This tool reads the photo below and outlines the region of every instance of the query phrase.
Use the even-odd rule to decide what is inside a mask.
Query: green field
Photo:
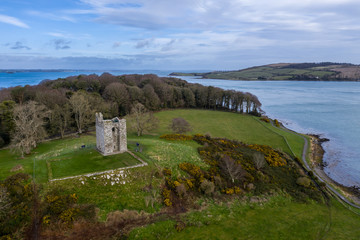
[[[84,135],[80,138],[76,137],[71,137],[59,140],[48,141],[41,144],[29,155],[22,159],[8,150],[0,150],[0,178],[2,179],[12,174],[11,169],[17,165],[21,164],[26,172],[35,177],[36,182],[43,183],[51,179],[78,175],[124,167],[139,164],[139,161],[126,153],[118,155],[108,156],[105,157],[96,151],[95,146],[95,142],[96,140],[94,135]],[[82,144],[86,146],[85,148],[81,148]]]
[[[281,69],[270,67],[263,66],[265,67],[258,67],[247,69],[240,71],[219,72],[209,73],[204,75],[205,78],[216,79],[222,79],[245,80],[258,80],[258,78],[261,78],[269,80],[285,80],[290,79],[294,76],[306,75],[311,76],[309,75],[320,77],[320,78],[326,75],[333,75],[334,72],[322,70],[308,69],[290,69],[292,68]]]
[[[253,116],[225,112],[198,110],[173,110],[155,113],[160,122],[159,127],[148,135],[138,137],[133,133],[128,133],[128,148],[149,164],[148,166],[116,172],[114,177],[107,174],[90,177],[85,177],[49,182],[48,178],[57,178],[99,171],[137,164],[139,162],[126,154],[103,157],[94,149],[95,137],[92,133],[78,138],[71,137],[42,143],[31,154],[20,160],[8,150],[0,150],[0,180],[12,174],[10,170],[20,163],[26,172],[32,175],[35,161],[35,180],[44,185],[44,192],[58,187],[65,193],[76,193],[79,197],[79,203],[95,204],[99,209],[99,219],[104,221],[108,213],[117,210],[130,209],[152,213],[158,212],[163,208],[160,189],[164,179],[153,176],[164,167],[172,168],[174,176],[185,174],[177,168],[180,162],[190,162],[206,168],[197,151],[198,144],[192,141],[170,141],[159,139],[162,134],[171,133],[169,125],[173,118],[182,117],[190,123],[193,129],[191,133],[209,134],[213,137],[224,137],[248,143],[266,144],[291,154],[291,150],[300,158],[304,142],[301,137],[282,130],[260,121]],[[200,209],[180,215],[179,219],[187,225],[180,233],[175,230],[176,221],[172,219],[164,219],[144,227],[134,229],[129,235],[129,239],[360,239],[360,216],[346,209],[339,203],[333,200],[330,207],[324,204],[311,201],[304,203],[296,202],[286,193],[279,193],[266,197],[263,202],[255,203],[249,202],[250,195],[230,199],[226,202],[204,197],[199,198]],[[136,143],[140,143],[143,152],[135,152]],[[144,187],[150,185],[154,188],[151,193],[144,191]],[[290,146],[286,144],[285,137]],[[80,147],[86,144],[86,148]],[[149,203],[148,199],[154,202]]]
[[[202,76],[203,78],[214,79],[244,80],[292,80],[290,79],[303,80],[309,79],[316,80],[320,79],[323,80],[329,80],[335,77],[336,73],[330,70],[335,67],[332,65],[325,67],[310,67],[298,68],[295,63],[294,68],[280,66],[268,65],[253,67],[245,69],[232,71],[218,71],[203,73],[172,73],[173,75],[180,76]]]
[[[188,121],[192,127],[192,131],[188,134],[194,134],[198,133],[205,134],[209,134],[213,137],[222,137],[243,142],[249,144],[259,144],[268,145],[276,149],[280,149],[287,153],[291,154],[290,148],[282,136],[286,137],[289,143],[291,148],[297,157],[301,157],[304,142],[301,137],[287,132],[281,129],[272,126],[268,123],[258,121],[255,117],[248,115],[244,115],[233,113],[217,111],[195,110],[172,110],[168,111],[164,111],[154,114],[160,119],[160,126],[155,133],[161,134],[170,133],[171,131],[169,125],[173,118],[181,117]]]
[[[360,217],[347,210],[337,202],[333,201],[330,209],[325,205],[313,203],[297,203],[286,197],[282,196],[273,196],[267,202],[261,203],[250,203],[247,201],[234,201],[227,204],[215,204],[211,202],[206,202],[207,208],[200,212],[192,212],[183,217],[182,221],[186,223],[188,227],[179,233],[174,228],[176,221],[164,221],[150,225],[145,228],[134,229],[130,235],[129,239],[146,239],[150,240],[161,239],[204,239],[208,240],[213,239],[269,239],[273,240],[302,239],[309,239],[313,240],[326,239],[351,239],[355,240],[360,238]]]

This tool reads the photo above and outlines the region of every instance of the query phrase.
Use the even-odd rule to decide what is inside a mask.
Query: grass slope
[[[276,240],[285,239],[310,239],[314,240],[323,239],[360,239],[360,217],[348,211],[336,202],[333,202],[330,209],[325,205],[314,203],[297,203],[284,196],[273,196],[268,202],[262,203],[252,203],[244,201],[240,202],[236,201],[226,204],[207,203],[207,208],[200,212],[192,212],[181,218],[189,227],[178,233],[174,227],[176,223],[175,221],[166,221],[160,222],[150,225],[145,228],[140,228],[133,230],[128,239],[194,239],[271,239]]]
[[[243,142],[249,144],[259,144],[268,145],[276,149],[280,149],[287,153],[291,154],[290,149],[283,137],[285,136],[296,156],[300,158],[304,142],[302,138],[295,135],[274,127],[271,124],[258,121],[253,116],[227,112],[200,110],[176,110],[164,111],[156,113],[155,116],[159,118],[160,122],[160,126],[155,132],[159,134],[171,133],[169,126],[173,118],[182,117],[190,123],[192,127],[190,134],[200,133],[203,134],[209,134],[213,137],[222,137]]]
[[[129,209],[142,210],[152,213],[162,209],[160,187],[163,182],[161,178],[154,177],[154,172],[163,167],[173,168],[174,175],[184,174],[176,169],[178,163],[187,161],[205,167],[197,152],[198,143],[192,142],[170,141],[158,139],[159,135],[171,132],[168,126],[173,117],[182,117],[189,121],[193,128],[192,133],[208,133],[215,137],[224,137],[250,143],[267,144],[273,147],[289,151],[287,146],[282,136],[286,137],[294,152],[300,152],[303,143],[301,138],[273,127],[250,116],[231,113],[197,110],[177,110],[155,113],[160,121],[160,127],[150,135],[138,137],[133,134],[128,134],[128,148],[134,150],[138,141],[142,147],[142,152],[135,152],[150,164],[145,167],[126,170],[122,175],[120,181],[114,184],[113,176],[106,175],[100,176],[51,182],[44,185],[44,191],[58,187],[62,189],[64,193],[76,193],[79,197],[79,203],[89,203],[94,204],[100,209],[99,213],[100,219],[105,220],[108,213],[117,210]],[[187,213],[180,218],[188,225],[183,231],[177,232],[174,227],[177,222],[170,220],[157,222],[141,228],[134,229],[128,239],[310,239],[360,239],[360,216],[349,211],[337,202],[333,201],[330,208],[323,204],[311,202],[306,204],[294,202],[286,195],[274,195],[263,203],[252,203],[248,201],[215,202],[210,198],[200,199],[201,209]],[[48,177],[46,160],[51,161],[54,176],[77,175],[83,168],[85,172],[99,169],[97,160],[90,164],[91,158],[97,154],[92,147],[95,142],[94,135],[85,135],[80,138],[70,138],[42,143],[31,155],[23,159],[18,159],[7,150],[0,150],[0,180],[11,174],[9,170],[17,164],[22,164],[27,172],[32,174],[33,160],[36,159],[36,178],[38,182],[46,182]],[[151,183],[155,192],[149,193],[142,190]],[[156,199],[152,206],[146,200],[150,198]],[[84,144],[90,147],[85,149],[79,148]],[[110,167],[118,167],[109,163],[105,163]],[[77,161],[70,162],[70,158]]]

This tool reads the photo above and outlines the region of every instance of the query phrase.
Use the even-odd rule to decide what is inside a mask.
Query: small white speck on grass
[[[114,185],[116,183],[112,181],[111,180],[111,185]]]
[[[84,181],[82,181],[81,182],[84,186]]]

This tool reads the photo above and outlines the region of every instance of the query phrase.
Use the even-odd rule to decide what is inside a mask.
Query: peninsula
[[[321,63],[282,63],[272,64],[231,71],[215,71],[203,73],[184,73],[174,72],[169,75],[172,76],[198,76],[207,79],[217,79],[240,80],[248,80],[252,81],[257,80],[286,80],[309,81],[360,81],[360,65],[356,65],[348,63],[341,63],[323,62]]]

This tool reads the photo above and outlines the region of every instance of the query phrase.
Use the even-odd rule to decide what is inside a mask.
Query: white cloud
[[[57,21],[67,21],[75,23],[76,21],[74,18],[67,15],[62,14],[58,13],[43,12],[32,10],[31,11],[27,11],[28,14],[32,16],[35,16],[52,20]]]
[[[14,17],[9,16],[0,14],[0,22],[1,22],[13,25],[18,27],[25,28],[30,28],[29,26],[20,20]]]
[[[81,0],[86,5],[92,9],[82,11],[90,11],[97,16],[95,20],[104,23],[148,29],[161,29],[165,28],[182,29],[199,29],[204,30],[223,29],[228,30],[241,29],[246,30],[260,24],[264,28],[275,28],[279,30],[321,31],[326,23],[322,22],[320,17],[325,14],[333,14],[334,18],[332,22],[336,22],[341,16],[334,13],[337,7],[349,7],[350,4],[360,6],[360,2],[353,0],[320,0],[316,1],[310,0],[295,1],[287,0],[275,0],[270,2],[267,0],[225,0],[221,1],[205,0],[175,0],[171,1],[165,0],[139,0],[130,2],[122,0]]]

